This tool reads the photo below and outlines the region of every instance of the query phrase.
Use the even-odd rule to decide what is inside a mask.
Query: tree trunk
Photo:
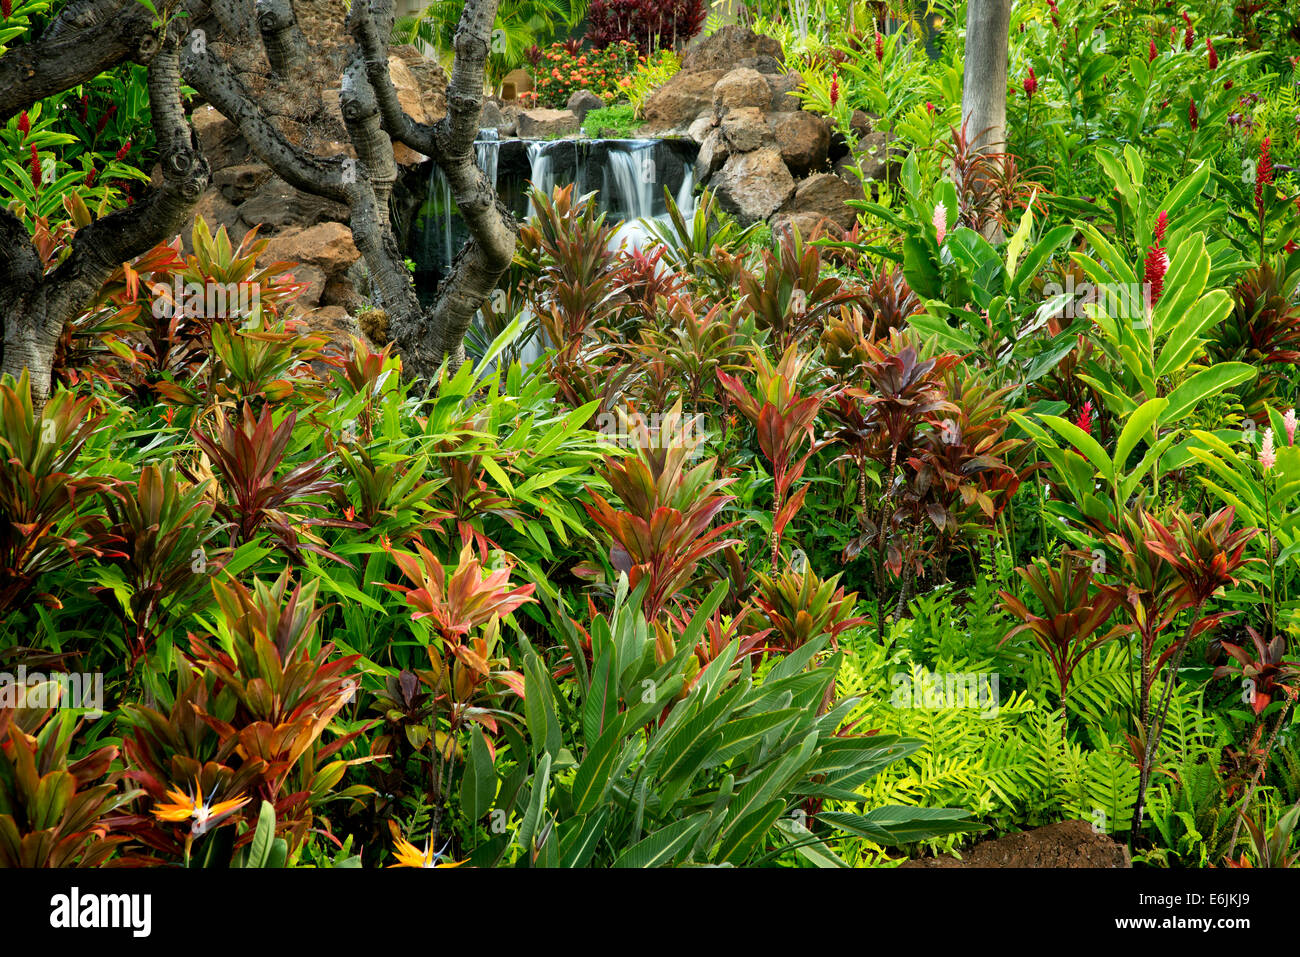
[[[42,407],[51,389],[55,351],[66,324],[90,303],[114,269],[178,233],[209,180],[209,164],[198,151],[181,105],[178,57],[179,27],[161,40],[162,45],[149,62],[148,85],[153,129],[161,156],[161,181],[135,205],[115,212],[79,229],[72,239],[70,254],[46,275],[24,224],[6,209],[0,209],[0,322],[3,326],[3,345],[0,349],[0,373],[19,377],[25,368],[30,374],[33,405]],[[39,99],[47,88],[37,83],[23,95]],[[51,71],[67,79],[77,76],[71,65]],[[8,53],[0,59],[0,75],[4,74]],[[14,100],[24,108],[36,100]]]
[[[966,33],[962,112],[963,128],[971,146],[981,153],[1003,153],[1006,145],[1006,100],[1007,92],[1009,27],[1011,0],[969,0]],[[995,224],[989,230],[999,239],[1001,230]]]

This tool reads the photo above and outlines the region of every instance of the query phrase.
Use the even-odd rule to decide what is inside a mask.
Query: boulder
[[[243,163],[249,158],[249,151],[246,143],[236,126],[210,106],[206,105],[193,110],[192,123],[198,138],[201,149],[213,170],[217,170]]]
[[[717,125],[716,117],[710,113],[703,113],[690,124],[687,133],[694,142],[702,144],[710,133]]]
[[[318,266],[328,278],[339,275],[361,257],[354,244],[350,230],[340,222],[326,222],[309,227],[291,227],[271,239],[266,250],[260,258],[264,262],[285,261]]]
[[[412,76],[420,93],[421,109],[427,123],[434,123],[446,114],[446,93],[449,81],[447,74],[439,62],[426,56],[416,47],[410,44],[404,44],[390,48],[390,65],[393,57],[400,58]]]
[[[734,215],[745,225],[766,219],[779,209],[789,200],[795,189],[794,181],[777,151],[768,147],[745,153],[732,155],[714,177],[711,185],[715,188],[719,206],[724,210]]]
[[[823,168],[827,161],[830,138],[830,126],[823,117],[804,111],[772,114],[769,119],[776,145],[787,165],[795,175],[805,175],[811,171]]]
[[[414,73],[403,58],[395,53],[390,53],[388,60],[390,73],[399,103],[405,112],[415,120],[422,123],[431,123],[435,118],[430,117],[424,93]],[[399,165],[409,165],[422,162],[427,158],[402,144],[393,143],[394,159]]]
[[[698,72],[679,71],[644,101],[642,108],[647,132],[660,133],[675,130],[684,130],[703,112],[712,108],[714,87],[726,74],[726,70],[705,70]]]
[[[857,180],[852,168],[856,166],[865,180],[883,180],[886,176],[887,171],[888,147],[884,131],[877,130],[870,133],[859,141],[851,154],[835,162],[835,171],[850,184]]]
[[[802,213],[814,213],[828,218],[842,229],[849,229],[856,220],[856,211],[845,203],[850,200],[860,200],[864,197],[861,188],[855,188],[840,177],[829,173],[817,173],[798,183],[790,205],[790,211]]]
[[[681,67],[682,72],[690,72],[732,69],[737,66],[753,65],[765,58],[769,62],[779,63],[784,59],[780,43],[773,38],[755,33],[748,28],[737,24],[728,24],[713,33],[694,42],[683,56]]]
[[[577,133],[580,125],[577,115],[569,110],[539,108],[520,111],[517,118],[517,136],[528,139],[549,139]]]
[[[574,92],[570,97],[566,105],[568,110],[576,115],[580,125],[584,120],[587,114],[591,111],[604,108],[606,103],[598,96],[585,88]]]
[[[771,221],[771,227],[774,233],[784,230],[792,229],[797,230],[799,236],[806,241],[836,229],[835,223],[828,217],[812,211],[788,211],[777,213]]]
[[[351,353],[351,336],[361,336],[361,329],[357,320],[345,308],[335,305],[326,305],[302,313],[301,319],[311,331],[323,333],[329,337],[327,348],[346,355]]]
[[[864,111],[860,110],[854,110],[850,119],[850,129],[858,142],[872,131],[874,125],[872,117]]]
[[[305,283],[305,288],[299,293],[295,301],[300,309],[308,309],[313,308],[320,304],[327,282],[326,274],[320,267],[307,263],[300,263],[291,270],[296,282]]]
[[[735,109],[750,108],[765,109],[769,107],[771,99],[771,88],[766,79],[761,73],[749,68],[737,68],[725,74],[714,87],[713,98],[714,109],[719,112]]]
[[[697,154],[694,166],[694,176],[697,183],[702,183],[708,180],[726,161],[731,153],[721,130],[714,128],[705,138]]]
[[[223,198],[230,203],[238,204],[244,202],[269,180],[274,176],[270,168],[259,162],[255,162],[215,169],[212,175],[212,183],[220,192]]]
[[[802,101],[792,94],[803,84],[803,77],[796,71],[790,71],[782,74],[767,77],[772,94],[769,108],[770,112],[790,112],[802,110]]]
[[[479,123],[480,129],[492,129],[500,131],[505,121],[501,108],[495,100],[485,99],[482,106]]]
[[[225,227],[232,244],[238,245],[249,231],[247,226],[240,220],[239,213],[235,206],[224,197],[218,188],[210,187],[200,198],[192,211],[191,220],[197,220],[200,216],[208,227],[211,233],[215,234],[221,227]],[[183,250],[188,254],[193,252],[192,235],[192,227],[188,224],[181,232]]]
[[[278,178],[270,178],[238,208],[240,216],[249,226],[260,225],[275,228],[290,226],[307,227],[331,220],[347,220],[348,208],[343,204],[298,190]]]
[[[770,142],[771,134],[765,115],[760,109],[753,107],[731,109],[722,119],[721,130],[728,145],[733,152],[746,152],[754,150]]]
[[[502,118],[501,123],[498,127],[498,134],[503,137],[517,135],[518,117],[522,109],[519,105],[507,102],[501,109]]]

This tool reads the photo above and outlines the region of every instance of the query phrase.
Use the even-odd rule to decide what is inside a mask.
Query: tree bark
[[[30,373],[33,404],[42,406],[50,393],[55,349],[65,325],[87,306],[116,268],[179,232],[209,180],[209,168],[186,121],[180,98],[177,34],[170,34],[149,64],[148,83],[153,128],[161,157],[162,179],[138,204],[113,213],[76,231],[68,257],[45,276],[24,224],[8,210],[0,209],[0,320],[3,324],[3,347],[0,351],[0,373],[19,377],[25,368]]]
[[[1010,0],[969,0],[966,36],[963,87],[962,117],[972,144],[982,151],[1002,151],[1005,146],[1006,109]]]
[[[963,129],[972,148],[981,153],[1001,154],[1006,149],[1006,100],[1007,90],[1009,27],[1011,0],[968,0],[962,107]],[[1001,231],[994,222],[988,230],[996,235]]]

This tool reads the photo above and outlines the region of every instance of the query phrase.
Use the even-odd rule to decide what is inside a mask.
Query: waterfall
[[[417,261],[435,264],[439,271],[444,271],[467,238],[468,234],[459,216],[454,214],[455,208],[450,185],[436,163],[432,166],[426,199],[420,211],[419,247]],[[476,164],[483,172],[490,183],[497,185],[500,143],[496,129],[482,129],[474,144]]]
[[[657,151],[660,141],[651,139],[593,141],[573,140],[533,141],[528,144],[532,184],[546,195],[563,182],[559,153],[570,150],[577,151],[572,180],[579,195],[595,190],[596,209],[607,214],[607,220],[618,224],[612,240],[611,250],[624,246],[630,249],[642,249],[651,235],[645,220],[669,221],[663,197]],[[694,188],[693,169],[690,164],[682,164],[682,181],[673,199],[689,223],[694,213]],[[600,162],[593,167],[593,153],[600,149]],[[528,212],[530,216],[535,212],[530,202]]]
[[[681,178],[673,199],[688,224],[692,221],[695,209],[693,165],[679,150],[657,139],[595,140],[575,139],[512,141],[512,153],[502,168],[502,146],[494,130],[483,130],[475,143],[475,160],[518,218],[532,217],[535,212],[531,199],[525,200],[519,189],[524,178],[521,163],[527,162],[527,178],[541,193],[549,195],[556,186],[574,184],[577,196],[594,192],[596,207],[615,228],[609,249],[643,249],[651,239],[650,220],[669,222],[662,184]],[[418,248],[412,250],[418,271],[441,279],[468,234],[455,209],[450,187],[440,169],[433,163],[424,202],[420,209],[421,225],[411,236],[418,239]],[[525,365],[539,359],[546,345],[539,334],[519,352]]]

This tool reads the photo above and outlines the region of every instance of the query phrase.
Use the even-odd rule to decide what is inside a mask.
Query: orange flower
[[[427,840],[423,852],[402,837],[396,825],[389,820],[389,828],[394,840],[396,862],[388,867],[441,868],[459,867],[465,861],[437,863],[443,852],[431,852]]]
[[[152,813],[162,822],[180,822],[193,819],[190,836],[195,837],[201,836],[221,823],[238,809],[249,803],[249,797],[237,798],[213,804],[205,803],[199,782],[196,777],[196,792],[193,798],[178,790],[168,789],[165,795],[175,803],[169,804],[158,803]]]

